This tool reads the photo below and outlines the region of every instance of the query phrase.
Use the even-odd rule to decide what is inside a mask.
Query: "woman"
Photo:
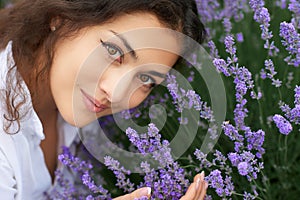
[[[124,109],[128,109],[136,106],[144,100],[154,86],[162,81],[164,76],[177,61],[179,57],[177,51],[182,48],[181,41],[167,31],[160,31],[166,29],[178,31],[201,43],[204,36],[204,29],[198,18],[196,6],[194,0],[50,0],[24,0],[12,7],[0,12],[0,50],[1,99],[0,142],[0,195],[2,199],[43,199],[43,193],[50,189],[57,163],[57,149],[63,143],[74,142],[66,134],[62,135],[58,132],[66,127],[82,127],[99,117],[105,116]],[[182,199],[204,199],[207,184],[203,179],[203,175],[197,175]],[[166,51],[159,49],[138,49],[139,43],[148,42],[153,43],[160,38],[164,41],[168,40],[174,51]],[[121,34],[137,29],[146,31],[150,28],[159,30],[159,38],[138,34],[143,37]],[[142,196],[149,196],[149,188],[142,188],[132,193],[116,199],[131,199]],[[101,68],[88,63],[91,59],[98,62]],[[89,56],[95,52],[99,52],[95,59]],[[149,68],[148,63],[160,64]]]

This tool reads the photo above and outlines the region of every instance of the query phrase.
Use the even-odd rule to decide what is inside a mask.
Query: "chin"
[[[80,118],[75,119],[75,117],[71,114],[69,115],[61,113],[61,115],[64,121],[72,126],[76,127],[81,128],[88,124],[87,120],[86,122],[84,121]]]
[[[75,127],[81,128],[97,120],[102,117],[107,116],[112,114],[111,110],[107,110],[105,111],[97,114],[95,113],[86,113],[78,114],[75,116],[73,112],[71,113],[61,113],[61,115],[65,122]]]

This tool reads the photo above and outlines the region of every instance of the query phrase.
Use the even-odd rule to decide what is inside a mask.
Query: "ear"
[[[49,26],[51,27],[49,27],[52,32],[56,31],[61,25],[62,20],[61,19],[60,17],[55,17],[51,19],[50,22]]]

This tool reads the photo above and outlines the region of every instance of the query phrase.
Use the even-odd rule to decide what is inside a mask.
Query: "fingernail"
[[[200,189],[199,188],[201,179],[199,177],[196,182],[196,190]]]
[[[204,180],[204,172],[203,170],[200,174],[201,181],[202,180]]]
[[[151,188],[149,187],[147,187],[148,193],[146,194],[150,195],[151,193]]]
[[[139,196],[149,196],[151,193],[151,188],[149,187],[145,187],[143,188],[142,188],[139,194],[141,195]]]

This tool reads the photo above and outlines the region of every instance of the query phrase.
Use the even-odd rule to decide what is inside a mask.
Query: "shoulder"
[[[14,65],[15,63],[13,58],[12,47],[12,42],[10,41],[4,49],[0,49],[0,72],[2,72],[3,70],[3,72],[7,71],[7,70],[10,65]]]
[[[1,158],[2,160],[4,159],[8,162],[9,162],[13,169],[14,168],[16,167],[13,167],[18,165],[16,149],[15,143],[12,135],[6,133],[3,129],[2,129],[3,125],[0,130],[0,152],[2,156]],[[1,122],[0,124],[2,124]]]
[[[15,184],[17,184],[16,180],[21,178],[20,177],[20,167],[17,159],[17,155],[14,142],[12,136],[6,133],[1,129],[0,130],[0,164],[1,182],[8,184],[5,186],[10,187],[14,187]],[[3,188],[0,182],[0,190],[4,189]]]
[[[12,49],[12,42],[9,42],[6,47],[5,49],[1,49],[0,52],[0,90],[6,89],[6,79],[8,71],[9,68],[13,66],[14,66],[15,63],[13,58]]]

